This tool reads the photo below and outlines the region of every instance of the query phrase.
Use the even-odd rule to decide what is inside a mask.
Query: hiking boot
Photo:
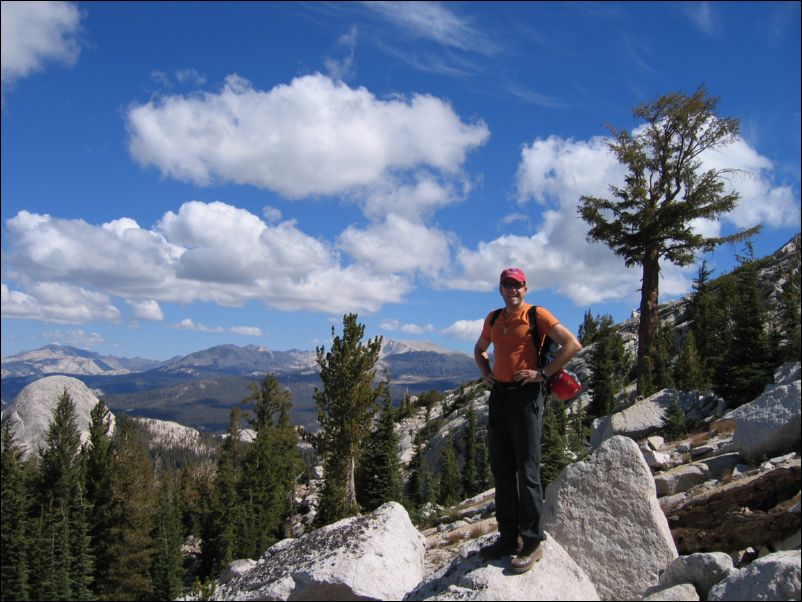
[[[521,549],[517,556],[511,560],[510,568],[515,573],[523,573],[529,571],[535,563],[543,557],[543,547],[540,540],[525,540]]]
[[[513,539],[501,536],[493,543],[482,547],[479,552],[482,558],[489,560],[499,559],[505,556],[511,556],[519,553],[520,549],[519,539],[517,537]]]

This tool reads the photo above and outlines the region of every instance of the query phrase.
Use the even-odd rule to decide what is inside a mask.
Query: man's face
[[[515,307],[523,302],[524,297],[527,291],[526,284],[510,279],[501,282],[499,290],[501,295],[508,307]]]

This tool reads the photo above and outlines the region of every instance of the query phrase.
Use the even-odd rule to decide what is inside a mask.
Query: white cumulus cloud
[[[0,287],[2,294],[2,316],[6,318],[32,319],[47,322],[73,324],[95,321],[118,323],[121,319],[121,314],[118,308],[113,305],[109,296],[103,293],[61,282],[35,282],[24,291],[13,290],[4,282]]]
[[[142,166],[155,166],[166,176],[203,185],[215,182],[235,182],[272,190],[290,198],[335,194],[377,184],[393,170],[408,170],[423,166],[451,173],[457,173],[469,150],[484,143],[490,134],[483,123],[465,124],[446,101],[427,95],[415,95],[408,99],[379,99],[364,87],[354,88],[320,74],[300,77],[267,91],[256,90],[247,80],[232,74],[219,93],[165,96],[128,109],[129,151]]]
[[[230,332],[241,335],[248,336],[259,337],[264,336],[262,331],[259,327],[249,326],[235,326],[230,328]]]
[[[380,329],[393,332],[402,332],[408,334],[421,334],[435,332],[436,330],[432,324],[423,325],[411,323],[402,323],[396,319],[390,319],[380,322]]]
[[[75,4],[68,2],[4,2],[1,7],[2,49],[2,60],[1,77],[3,90],[15,81],[43,68],[45,63],[52,60],[69,65],[74,64],[80,52],[80,48],[76,36],[79,30],[81,15]]]
[[[141,319],[155,319],[160,316],[159,302],[193,303],[199,300],[236,308],[254,300],[273,308],[319,310],[322,305],[334,315],[350,312],[374,312],[386,303],[400,301],[412,286],[409,278],[397,273],[381,273],[358,263],[344,264],[340,251],[328,243],[303,233],[292,220],[269,224],[248,211],[219,202],[203,203],[194,201],[183,204],[177,212],[168,211],[150,231],[142,228],[133,220],[125,218],[97,226],[81,220],[68,220],[22,211],[6,222],[10,250],[4,254],[4,277],[14,282],[16,291],[4,286],[3,315],[64,321],[119,320],[119,311],[113,308],[112,296],[124,297]],[[62,286],[64,293],[44,296],[49,287]]]
[[[550,136],[523,146],[517,176],[518,202],[522,207],[533,201],[543,208],[540,223],[534,223],[535,233],[530,236],[506,235],[480,243],[474,248],[461,247],[456,253],[460,273],[449,281],[452,287],[476,290],[489,290],[496,286],[499,270],[506,265],[521,266],[527,274],[530,290],[551,288],[573,300],[578,305],[588,305],[608,300],[637,299],[641,275],[640,268],[625,268],[623,260],[601,243],[587,243],[588,226],[578,215],[579,198],[584,195],[610,198],[609,185],[623,185],[625,171],[609,151],[604,138],[596,137],[589,140],[576,140]],[[722,221],[742,229],[762,222],[767,227],[798,226],[800,221],[799,201],[790,187],[773,183],[771,163],[741,139],[725,148],[702,156],[702,169],[737,169],[741,172],[727,175],[731,187],[741,195],[738,207],[717,221],[698,220],[693,224],[697,232],[712,236],[720,235]],[[674,296],[686,293],[693,277],[692,268],[681,269],[671,264],[661,265],[661,293]]]
[[[160,321],[164,319],[164,315],[157,301],[150,299],[146,300],[127,300],[128,305],[132,308],[135,318],[140,319],[154,321]]]
[[[433,274],[448,267],[450,260],[449,236],[436,228],[431,228],[416,220],[412,221],[396,215],[389,215],[380,223],[372,224],[365,228],[348,227],[338,238],[338,246],[362,264],[377,274],[412,273],[419,270],[428,274]]]
[[[462,319],[455,322],[441,331],[444,334],[457,340],[475,342],[481,334],[483,326],[484,319],[472,320],[466,320]]]

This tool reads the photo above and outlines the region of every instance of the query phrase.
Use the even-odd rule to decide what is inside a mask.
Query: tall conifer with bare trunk
[[[742,240],[759,231],[757,226],[728,236],[708,237],[694,230],[694,219],[714,220],[735,208],[740,194],[727,188],[725,177],[738,170],[713,168],[703,171],[701,157],[703,153],[725,147],[735,141],[740,127],[738,118],[718,117],[716,110],[719,98],[708,96],[703,85],[693,94],[671,93],[636,107],[632,114],[645,123],[631,132],[610,127],[614,139],[607,145],[627,171],[624,186],[610,186],[611,199],[582,195],[578,213],[591,226],[587,236],[590,242],[603,242],[624,259],[627,267],[642,266],[642,279],[637,367],[641,378],[652,360],[658,324],[659,275],[661,259],[683,267],[694,262],[696,253],[710,251],[722,243]]]
[[[319,524],[328,524],[358,511],[355,480],[356,466],[360,453],[360,445],[369,432],[372,419],[377,410],[377,401],[382,388],[375,386],[375,365],[379,358],[383,338],[377,337],[363,344],[365,325],[358,323],[356,314],[346,314],[343,319],[343,335],[338,337],[332,327],[332,343],[330,351],[326,352],[324,347],[317,347],[317,357],[323,389],[315,389],[314,397],[317,403],[318,419],[323,433],[325,482],[317,518]]]

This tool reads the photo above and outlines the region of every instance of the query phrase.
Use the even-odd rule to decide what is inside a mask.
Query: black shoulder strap
[[[538,363],[540,368],[544,362],[545,358],[542,358],[540,353],[541,349],[541,339],[538,328],[537,319],[537,305],[532,305],[528,311],[529,330],[533,338]]]
[[[494,311],[490,318],[489,326],[492,328],[495,322],[500,314],[503,310],[505,308],[501,308]]]
[[[552,358],[560,346],[547,334],[541,338],[538,328],[537,319],[537,306],[532,306],[528,314],[530,326],[530,331],[534,339],[535,348],[538,356],[538,366],[541,371]]]

